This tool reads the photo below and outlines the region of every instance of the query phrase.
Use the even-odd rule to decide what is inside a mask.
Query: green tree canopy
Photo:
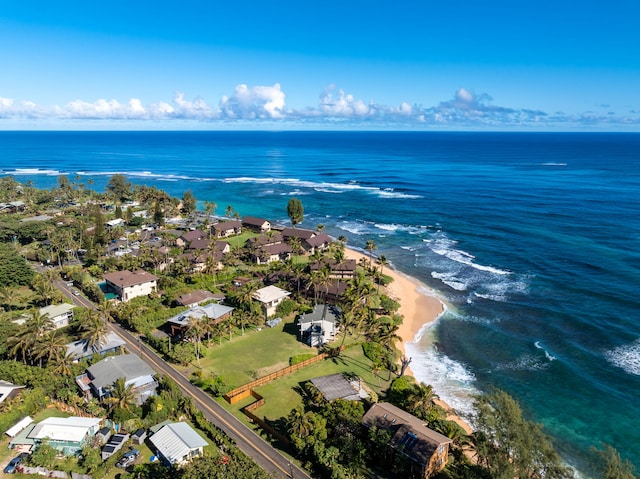
[[[304,209],[302,203],[299,199],[295,198],[291,198],[287,205],[287,213],[290,219],[293,226],[302,222],[304,217]]]
[[[125,175],[121,174],[115,174],[110,177],[109,181],[106,186],[106,190],[115,196],[119,200],[123,202],[131,198],[132,196],[132,184],[126,179]]]
[[[19,254],[17,248],[10,244],[0,244],[0,287],[10,287],[30,284],[35,274],[33,270],[29,265],[24,257]]]

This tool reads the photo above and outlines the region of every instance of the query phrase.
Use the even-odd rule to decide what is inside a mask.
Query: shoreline
[[[418,334],[425,325],[435,322],[446,310],[446,305],[434,295],[428,293],[429,288],[413,277],[405,274],[388,265],[384,268],[383,273],[394,279],[386,288],[389,296],[400,303],[399,313],[404,317],[397,333],[401,340],[399,346],[402,353],[406,354],[405,344],[414,341]],[[456,414],[454,410],[441,399],[437,399],[436,403],[447,411],[447,419],[457,423],[469,434],[474,431],[468,423]],[[365,258],[368,262],[370,256],[345,246],[345,258],[354,259],[359,263],[360,259]],[[411,376],[417,380],[409,365],[404,373]]]

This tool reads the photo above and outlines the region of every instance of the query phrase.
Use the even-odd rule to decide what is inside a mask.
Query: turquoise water
[[[45,188],[56,184],[57,174],[78,175],[101,191],[112,173],[124,173],[134,183],[154,184],[177,196],[190,188],[199,201],[216,201],[220,215],[229,204],[242,215],[252,214],[287,224],[286,204],[291,195],[301,199],[305,208],[303,227],[313,228],[321,222],[332,236],[346,235],[351,247],[362,248],[370,238],[397,269],[416,277],[450,304],[450,309],[408,349],[413,357],[412,368],[418,378],[435,385],[437,393],[463,413],[470,412],[470,393],[499,386],[517,398],[530,419],[543,423],[567,461],[588,475],[589,447],[610,443],[640,468],[640,214],[640,135],[622,134],[318,132],[0,132],[0,171]]]

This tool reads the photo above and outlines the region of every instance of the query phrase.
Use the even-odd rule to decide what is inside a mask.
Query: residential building
[[[242,226],[247,228],[258,233],[268,233],[271,229],[271,224],[268,220],[261,218],[250,216],[245,216],[242,221]]]
[[[81,339],[73,342],[66,345],[67,354],[71,356],[74,360],[78,360],[92,356],[95,354],[103,355],[109,353],[118,351],[125,346],[126,342],[115,332],[108,332],[103,341],[90,347],[88,341],[85,339]]]
[[[262,310],[266,318],[275,314],[277,306],[288,297],[291,293],[276,286],[272,285],[271,286],[267,286],[256,291],[253,296],[254,299],[261,303]]]
[[[403,410],[388,403],[381,402],[373,404],[363,417],[362,422],[366,427],[374,427],[387,430],[391,433],[390,447],[410,460],[413,465],[423,478],[428,478],[444,468],[447,462],[449,447],[452,441],[448,438],[427,427],[422,420]]]
[[[233,312],[234,308],[216,303],[210,303],[204,306],[196,306],[173,317],[166,321],[169,325],[172,335],[183,334],[188,330],[193,321],[200,321],[206,319],[210,320],[215,324],[231,317]]]
[[[192,241],[199,240],[207,238],[207,234],[200,230],[193,230],[185,233],[177,238],[175,242],[176,246],[183,247],[189,245]]]
[[[12,399],[19,394],[21,389],[25,388],[25,386],[21,386],[15,385],[9,382],[4,380],[0,380],[0,403],[4,402],[4,401]]]
[[[242,222],[235,220],[230,221],[226,221],[217,223],[212,226],[213,231],[216,238],[222,238],[240,234],[242,231]]]
[[[52,321],[55,329],[65,327],[69,325],[73,319],[73,310],[75,305],[68,303],[64,303],[56,305],[51,305],[41,308],[39,312],[41,316],[48,316]]]
[[[86,373],[76,378],[76,382],[86,398],[94,397],[101,401],[110,395],[109,388],[119,379],[123,379],[126,386],[132,385],[136,403],[141,406],[150,396],[155,395],[158,384],[154,377],[155,371],[136,355],[132,354],[107,357],[87,368]]]
[[[203,448],[209,444],[192,428],[185,422],[179,422],[166,424],[151,436],[148,439],[152,443],[158,454],[167,464],[179,466],[184,464],[194,458],[203,454]]]
[[[203,302],[213,300],[217,297],[212,292],[205,290],[196,290],[191,292],[183,294],[176,299],[176,304],[183,306],[196,306]]]
[[[103,274],[106,282],[107,289],[112,290],[119,298],[123,302],[127,302],[133,298],[141,296],[147,296],[157,290],[157,277],[154,275],[143,270],[133,272],[126,270],[116,272]]]
[[[50,446],[66,455],[72,455],[80,451],[90,437],[93,437],[100,428],[102,422],[102,418],[90,418],[72,416],[67,418],[51,417],[46,419],[36,424],[32,424],[14,437],[9,444],[9,448],[18,448],[22,451],[28,452],[36,449],[42,442],[46,440]]]
[[[339,332],[339,323],[341,314],[341,310],[337,306],[326,304],[319,304],[314,307],[312,312],[303,314],[298,318],[299,332],[299,339],[312,347],[319,347],[334,340]]]

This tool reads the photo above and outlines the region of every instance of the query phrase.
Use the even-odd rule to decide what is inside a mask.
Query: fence
[[[261,386],[281,377],[285,376],[294,372],[321,361],[329,357],[329,353],[322,353],[318,355],[291,366],[286,367],[239,387],[227,393],[224,397],[229,404],[234,404],[252,395],[252,389]]]

